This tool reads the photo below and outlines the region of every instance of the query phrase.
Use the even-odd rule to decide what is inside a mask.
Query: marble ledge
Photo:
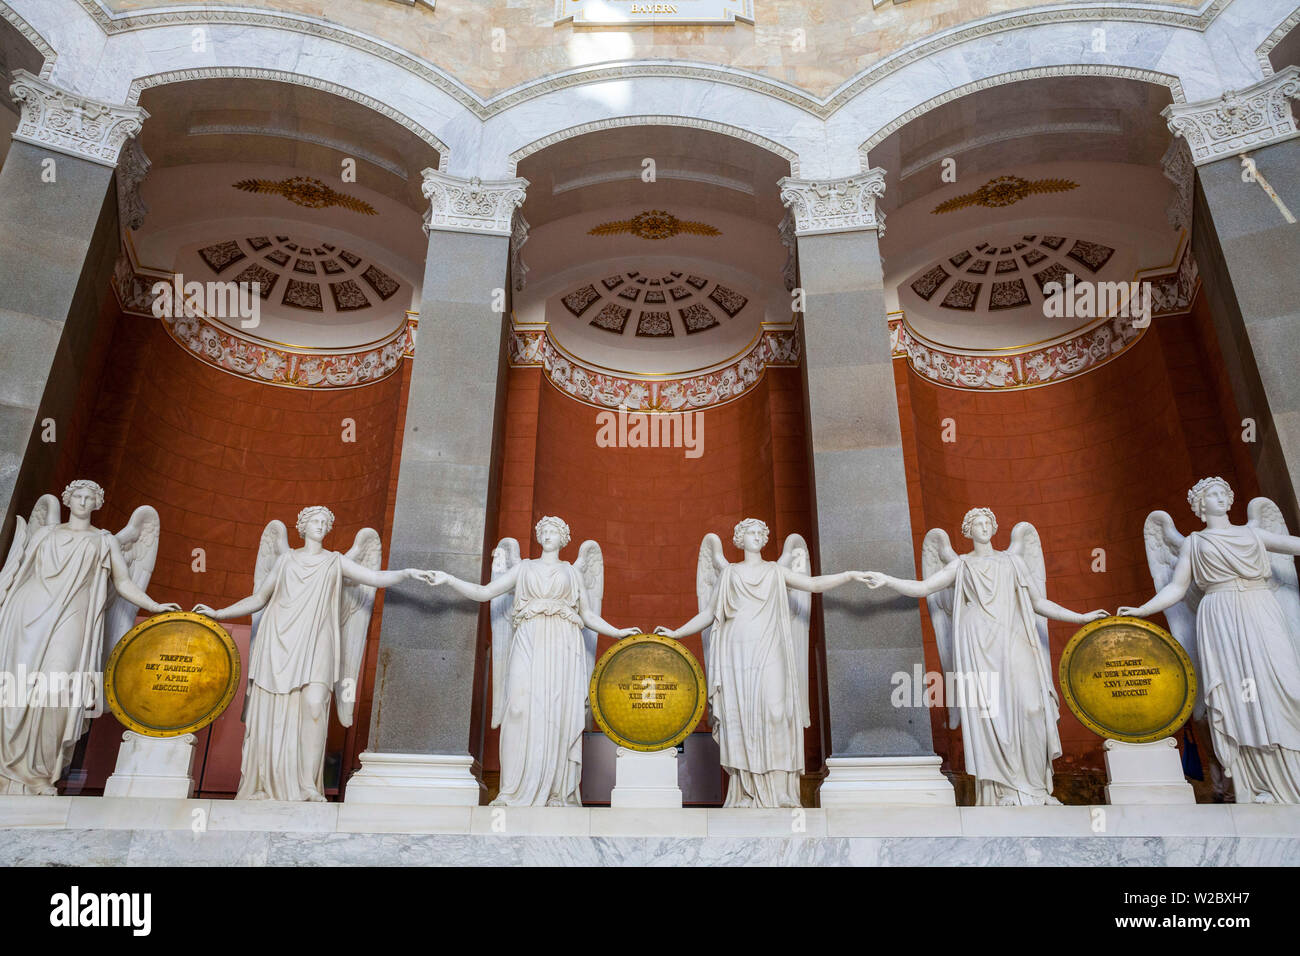
[[[1147,838],[1300,838],[1300,806],[1216,805],[1169,806],[927,807],[773,810],[702,808],[637,810],[600,807],[538,808],[381,806],[340,803],[296,803],[202,799],[0,796],[0,831],[171,831],[299,834],[437,834],[482,837],[577,838],[779,839],[876,838],[1091,838],[1099,836]]]

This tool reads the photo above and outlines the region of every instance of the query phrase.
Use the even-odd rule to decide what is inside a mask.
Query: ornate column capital
[[[9,94],[21,106],[21,117],[12,139],[112,167],[116,166],[122,147],[126,141],[140,132],[148,113],[141,107],[105,103],[63,89],[20,68],[14,72]]]
[[[882,238],[885,230],[883,213],[877,209],[876,200],[885,193],[885,171],[881,168],[874,168],[863,173],[834,180],[814,181],[784,177],[778,181],[781,203],[792,210],[795,218],[795,235],[804,236],[875,229]]]
[[[149,209],[140,196],[140,188],[151,166],[151,162],[143,151],[138,135],[128,140],[121,153],[117,171],[117,181],[119,216],[122,227],[138,231]]]
[[[1199,166],[1299,136],[1289,100],[1300,96],[1300,67],[1292,66],[1247,88],[1227,91],[1220,98],[1196,103],[1173,104],[1161,111],[1171,131],[1187,140],[1195,165]]]
[[[434,230],[488,234],[510,237],[515,210],[523,204],[528,180],[521,178],[485,182],[476,177],[467,179],[428,168],[423,171],[422,193],[432,203],[426,214],[424,226],[426,234]]]

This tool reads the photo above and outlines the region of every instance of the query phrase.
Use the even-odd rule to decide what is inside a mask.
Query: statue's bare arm
[[[429,581],[431,573],[413,568],[397,570],[373,570],[352,560],[346,556],[342,556],[341,567],[343,576],[350,581],[378,588],[385,588],[397,585],[406,580],[415,579]]]
[[[223,609],[215,610],[204,604],[198,604],[193,608],[193,612],[202,614],[215,620],[232,620],[262,610],[269,602],[273,593],[277,575],[274,568],[256,588],[253,594]],[[282,556],[277,560],[282,561],[286,558]]]
[[[580,615],[584,625],[594,631],[605,636],[619,639],[641,633],[640,628],[634,627],[622,629],[616,628],[591,609],[588,602],[585,590],[580,590],[579,605]]]
[[[1293,555],[1300,555],[1300,537],[1289,535],[1281,535],[1260,530],[1258,533],[1265,548],[1270,552]]]
[[[438,585],[445,584],[466,598],[482,603],[487,602],[512,590],[518,581],[520,565],[516,565],[504,575],[484,585],[464,581],[446,572],[434,571],[427,580],[429,584]]]
[[[1146,617],[1165,610],[1184,598],[1192,580],[1190,559],[1192,539],[1190,535],[1182,544],[1173,574],[1169,582],[1149,600],[1139,607],[1120,607],[1117,614],[1124,616]]]
[[[956,579],[958,560],[953,560],[941,570],[922,580],[906,580],[897,578],[878,572],[866,572],[865,583],[872,588],[887,587],[906,597],[921,598],[953,586]]]
[[[160,604],[148,596],[146,592],[139,588],[131,578],[129,569],[116,537],[106,533],[110,543],[110,560],[112,581],[118,595],[140,608],[154,614],[182,610],[178,604]]]
[[[806,575],[781,566],[781,571],[787,586],[795,589],[813,593],[823,593],[843,585],[852,581],[867,582],[867,572],[855,571],[847,571],[836,574],[829,574],[817,576]]]

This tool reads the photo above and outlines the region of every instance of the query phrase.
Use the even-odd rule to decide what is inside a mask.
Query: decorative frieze
[[[10,95],[21,106],[21,117],[12,139],[112,167],[117,164],[123,145],[140,132],[148,113],[141,107],[110,104],[76,94],[23,70],[15,70]]]
[[[476,177],[468,179],[429,168],[422,171],[423,180],[422,193],[432,203],[425,216],[424,227],[426,233],[436,230],[511,236],[514,212],[524,201],[528,180],[521,178],[485,182]]]
[[[738,20],[754,23],[753,0],[555,0],[555,21],[557,25],[570,22],[575,26],[609,26],[613,25],[646,26],[673,24],[733,24]]]
[[[796,236],[806,236],[874,229],[882,238],[885,232],[884,215],[877,207],[877,201],[885,193],[885,171],[879,167],[862,173],[834,180],[814,181],[783,177],[778,182],[782,203],[794,213]]]
[[[117,186],[119,217],[122,227],[136,230],[140,228],[148,211],[148,206],[144,203],[140,193],[141,186],[151,166],[151,162],[143,151],[138,135],[128,140],[122,150],[117,169]]]
[[[1229,90],[1217,99],[1185,104],[1174,103],[1162,111],[1171,132],[1187,140],[1195,165],[1200,166],[1296,137],[1300,135],[1289,100],[1300,97],[1300,67],[1292,66],[1243,90]]]
[[[540,367],[555,386],[577,400],[596,406],[614,408],[625,406],[631,411],[673,411],[703,409],[727,403],[744,395],[761,380],[764,370],[770,366],[798,366],[801,353],[801,340],[798,328],[764,330],[752,348],[743,355],[710,371],[673,376],[642,377],[628,373],[616,373],[588,366],[556,345],[545,327],[512,328],[509,341],[509,362],[514,367]]]

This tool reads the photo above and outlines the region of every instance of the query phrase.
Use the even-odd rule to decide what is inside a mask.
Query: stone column
[[[9,92],[21,108],[21,117],[0,175],[0,351],[0,506],[5,516],[0,531],[0,548],[7,549],[18,508],[29,507],[39,494],[62,490],[48,487],[92,340],[95,324],[119,248],[116,200],[108,191],[123,144],[139,132],[148,113],[138,107],[107,104],[74,94],[23,70],[17,70]],[[52,420],[56,442],[41,441],[42,421]]]
[[[389,566],[445,570],[464,580],[485,581],[495,530],[504,398],[508,267],[514,213],[525,197],[526,179],[489,182],[466,180],[427,168],[422,192],[432,202],[426,221],[429,243],[420,310],[420,326],[407,407]],[[470,752],[476,659],[485,608],[444,588],[434,591],[414,587],[386,592],[368,750],[361,754],[362,769],[347,784],[347,803],[439,805],[478,805],[481,789]]]
[[[884,224],[875,202],[884,193],[884,170],[874,169],[859,175],[826,182],[780,180],[782,202],[794,212],[800,288],[804,296],[805,375],[817,552],[820,572],[870,569],[910,578],[915,574],[904,465],[878,243]],[[827,808],[885,804],[954,805],[955,795],[934,754],[929,713],[923,708],[891,706],[891,676],[924,664],[921,622],[916,601],[857,588],[842,589],[820,597],[826,655],[831,751],[820,803]]]
[[[1293,532],[1300,530],[1300,224],[1300,138],[1289,100],[1300,97],[1300,68],[1293,66],[1246,89],[1225,92],[1220,99],[1167,107],[1164,114],[1174,135],[1184,138],[1197,174],[1193,209],[1193,248],[1215,320],[1218,337],[1240,414],[1255,421],[1255,441],[1247,444],[1265,494],[1277,500]]]

